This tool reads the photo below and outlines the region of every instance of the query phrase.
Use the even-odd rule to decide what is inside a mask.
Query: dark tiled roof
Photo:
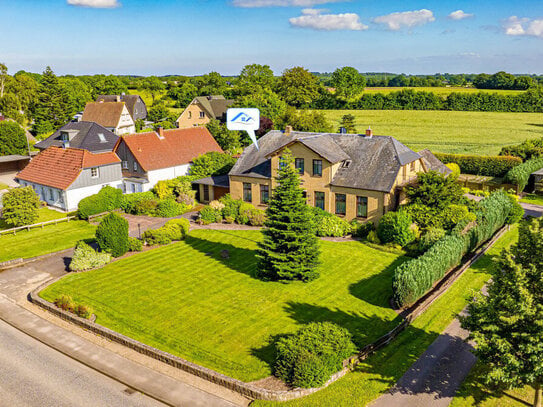
[[[270,155],[295,141],[302,143],[329,161],[334,163],[347,160],[351,161],[348,167],[339,167],[332,181],[332,185],[362,189],[389,192],[394,184],[401,166],[421,158],[422,157],[390,136],[382,136],[364,137],[363,135],[320,133],[292,132],[288,135],[274,129],[259,139],[259,150],[253,145],[247,147],[230,172],[230,175],[236,175],[263,178],[271,177]]]
[[[107,129],[96,123],[92,122],[80,121],[82,122],[70,122],[62,127],[49,137],[35,144],[36,148],[43,150],[49,147],[54,146],[60,147],[64,144],[61,140],[61,131],[66,131],[73,130],[78,132],[70,141],[69,146],[75,148],[79,148],[87,150],[91,152],[103,152],[112,151],[118,139],[117,135]],[[103,134],[105,142],[101,141],[99,134]]]
[[[162,140],[156,132],[150,132],[126,135],[121,138],[144,170],[148,171],[187,164],[200,155],[213,151],[222,153],[223,151],[209,132],[206,127],[191,127],[193,128],[164,130]]]
[[[422,156],[425,165],[428,171],[436,171],[442,174],[449,174],[453,171],[444,164],[428,149],[425,149],[418,152],[418,154]]]
[[[217,175],[194,180],[191,182],[194,184],[200,185],[205,185],[221,187],[229,187],[230,184],[228,175]]]

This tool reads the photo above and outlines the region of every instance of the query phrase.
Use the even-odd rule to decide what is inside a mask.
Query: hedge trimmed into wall
[[[529,160],[518,166],[510,170],[506,175],[504,181],[517,185],[522,192],[528,183],[530,175],[534,172],[540,170],[543,166],[543,158],[536,158]]]
[[[395,303],[401,307],[412,304],[421,297],[452,268],[459,265],[464,255],[472,251],[493,236],[495,232],[505,225],[513,209],[512,199],[503,191],[497,191],[478,203],[476,225],[465,231],[467,224],[459,224],[451,233],[435,243],[429,250],[419,257],[402,264],[395,270],[393,278],[393,294]]]
[[[522,164],[522,160],[518,157],[506,156],[483,156],[473,155],[451,154],[435,153],[436,157],[445,164],[455,163],[460,167],[461,173],[497,177],[503,177],[513,168]]]
[[[79,202],[77,214],[80,219],[88,219],[90,216],[113,210],[120,208],[123,197],[122,190],[114,188],[110,186],[107,186],[103,188],[96,194],[84,198]]]

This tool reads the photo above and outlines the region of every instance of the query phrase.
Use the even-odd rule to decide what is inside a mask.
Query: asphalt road
[[[33,339],[4,322],[0,320],[0,407],[97,407],[101,406],[138,407],[164,407],[165,405],[153,399],[147,397],[95,371]]]

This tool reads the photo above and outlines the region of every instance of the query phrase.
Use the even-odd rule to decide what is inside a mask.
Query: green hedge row
[[[401,307],[411,304],[420,298],[439,280],[452,268],[459,265],[464,255],[473,250],[493,236],[495,232],[508,222],[517,221],[510,216],[514,210],[514,205],[511,197],[502,191],[497,191],[478,203],[476,225],[464,234],[462,232],[467,223],[460,224],[448,235],[439,240],[427,251],[423,255],[402,264],[395,270],[393,280],[393,293],[395,303]]]
[[[107,186],[103,188],[96,194],[84,198],[79,202],[77,214],[80,219],[88,219],[90,216],[120,208],[123,197],[122,190],[114,188],[110,186]]]
[[[522,164],[522,160],[518,157],[504,156],[483,156],[473,155],[451,154],[435,153],[436,157],[445,164],[454,163],[460,167],[461,173],[487,176],[498,177],[503,177],[513,168]]]
[[[508,172],[505,177],[505,181],[513,184],[518,185],[521,191],[525,188],[528,183],[530,175],[534,172],[539,170],[543,168],[543,158],[535,158],[527,161],[520,165],[515,167]]]

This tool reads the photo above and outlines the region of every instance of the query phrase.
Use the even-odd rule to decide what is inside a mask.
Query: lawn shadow
[[[253,278],[258,279],[256,275],[256,267],[258,259],[256,257],[256,251],[254,250],[238,247],[230,244],[217,242],[199,238],[189,234],[185,239],[185,243],[198,251],[215,260],[220,262],[229,268],[236,271],[247,275]],[[236,237],[241,239],[254,240],[241,237]]]
[[[527,125],[532,126],[539,127],[543,127],[543,124],[539,123],[527,123]]]
[[[405,257],[399,257],[383,270],[379,273],[373,275],[349,286],[349,292],[355,297],[370,304],[381,307],[390,308],[390,300],[392,296],[392,282],[394,271],[401,264],[409,259]]]

